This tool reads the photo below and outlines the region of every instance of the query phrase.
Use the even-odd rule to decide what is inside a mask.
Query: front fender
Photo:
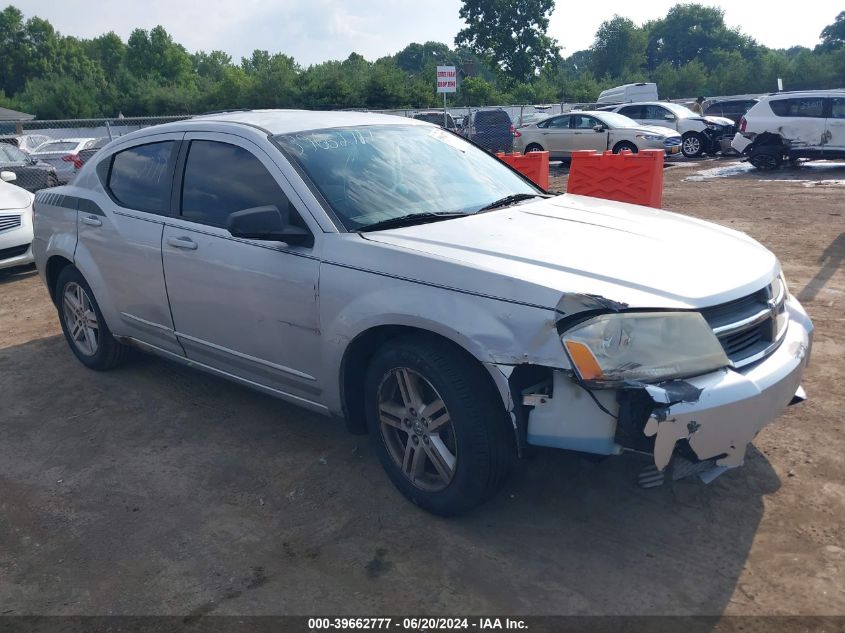
[[[321,322],[323,333],[323,365],[326,377],[339,376],[344,354],[351,342],[372,328],[389,325],[412,327],[440,335],[460,346],[491,371],[491,366],[513,366],[521,364],[533,364],[559,368],[570,368],[557,334],[555,310],[522,305],[372,272],[332,265],[324,265],[321,270],[320,295]],[[325,386],[326,405],[335,413],[342,412],[339,381],[328,379]],[[503,393],[504,404],[509,404],[509,394]],[[501,392],[505,382],[496,380]]]

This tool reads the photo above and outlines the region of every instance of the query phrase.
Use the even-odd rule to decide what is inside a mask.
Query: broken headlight
[[[574,369],[582,381],[609,385],[628,381],[653,382],[702,374],[730,364],[721,345],[702,315],[696,312],[653,312],[649,313],[623,313],[602,315],[582,323],[563,333],[561,339]]]

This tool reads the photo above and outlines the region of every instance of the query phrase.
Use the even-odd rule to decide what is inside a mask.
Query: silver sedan
[[[215,114],[135,131],[108,144],[83,166],[73,184],[37,193],[32,251],[72,353],[87,368],[105,371],[123,360],[128,347],[139,348],[344,420],[353,432],[369,432],[374,450],[396,488],[418,505],[444,516],[462,511],[492,496],[505,480],[515,457],[526,455],[531,444],[610,456],[630,450],[654,455],[643,484],[654,485],[667,469],[708,479],[742,464],[747,444],[790,403],[797,400],[814,328],[798,301],[788,291],[775,255],[738,231],[648,208],[573,195],[551,196],[486,152],[437,125],[397,117],[351,112],[257,111]]]
[[[635,153],[645,149],[663,149],[667,156],[679,154],[681,150],[681,136],[678,132],[661,127],[643,125],[625,116],[615,113],[596,111],[582,111],[554,116],[518,129],[513,148],[519,152],[548,151],[551,159],[569,159],[573,151],[584,150],[606,151],[611,150],[616,153],[625,150]]]

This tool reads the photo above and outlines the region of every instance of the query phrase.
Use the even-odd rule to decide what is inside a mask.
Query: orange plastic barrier
[[[497,153],[496,156],[528,178],[544,190],[547,190],[549,186],[549,152],[544,151],[540,152],[531,152],[525,155],[515,152],[511,154]]]
[[[635,154],[625,150],[618,154],[609,151],[599,154],[592,150],[573,151],[567,189],[570,193],[660,208],[662,203],[664,152],[660,150],[644,150]]]

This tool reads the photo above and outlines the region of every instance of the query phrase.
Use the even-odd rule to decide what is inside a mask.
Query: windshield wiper
[[[387,219],[366,225],[358,229],[358,233],[391,228],[396,228],[418,224],[467,216],[470,213],[458,212],[450,212],[438,213],[425,212],[421,213],[415,213],[394,218]]]
[[[511,205],[521,201],[537,197],[541,197],[546,198],[550,196],[544,194],[534,193],[536,194],[521,193],[517,194],[514,194],[504,197],[489,204],[479,209],[478,212],[486,211]]]

